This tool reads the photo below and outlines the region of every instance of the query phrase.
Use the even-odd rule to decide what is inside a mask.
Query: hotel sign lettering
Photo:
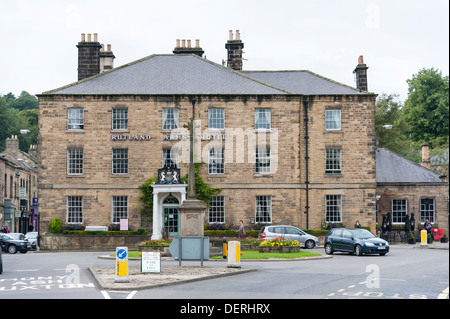
[[[145,134],[111,134],[111,141],[148,141],[156,139],[149,135]],[[164,135],[163,140],[168,141],[182,141],[189,140],[189,134],[171,134],[169,135]],[[213,135],[206,134],[202,134],[200,137],[202,141],[206,141],[225,140],[225,135],[221,134]]]
[[[155,139],[149,135],[144,134],[134,135],[117,134],[113,134],[112,136],[111,134],[111,140],[114,141],[149,141],[153,139]]]
[[[164,140],[172,140],[176,141],[185,140],[189,140],[190,136],[187,134],[178,134],[180,135],[175,134],[172,134],[168,135],[164,135]],[[219,134],[215,135],[203,134],[200,136],[202,141],[219,140],[225,140],[225,135]]]

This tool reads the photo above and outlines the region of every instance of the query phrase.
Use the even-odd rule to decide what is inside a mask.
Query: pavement
[[[139,266],[129,266],[128,273],[128,282],[116,282],[115,267],[103,266],[96,266],[88,268],[100,287],[106,290],[134,290],[154,288],[165,286],[210,279],[228,276],[243,274],[257,270],[255,269],[247,269],[243,267],[237,268],[228,268],[225,260],[214,260],[218,262],[223,262],[223,267],[176,266],[161,266],[161,273],[142,273]],[[433,244],[423,245],[419,243],[413,245],[407,244],[394,244],[390,247],[413,249],[436,249],[449,250],[449,243],[434,242]],[[310,260],[332,258],[332,256],[324,255],[317,257],[298,258],[293,260]],[[259,261],[283,261],[288,262],[293,259],[271,259]],[[162,257],[161,260],[173,260],[173,257]],[[115,257],[105,256],[100,256],[99,258],[115,259]],[[240,262],[245,264],[245,259]],[[316,249],[324,249],[320,247]]]
[[[161,273],[142,273],[139,266],[128,266],[128,282],[116,282],[115,266],[98,266],[88,267],[91,273],[101,288],[108,290],[134,290],[154,288],[165,286],[216,278],[235,275],[244,274],[250,272],[256,271],[256,269],[249,269],[242,267],[228,267],[227,261],[223,259],[211,259],[208,261],[214,261],[219,263],[223,263],[223,267],[175,266],[161,266]],[[278,259],[274,258],[261,260],[241,260],[241,263],[251,261],[275,261],[310,260],[332,258],[332,256],[324,255],[315,257],[308,257],[289,259],[282,258]],[[107,259],[115,259],[115,257],[109,256],[101,256],[98,258]],[[171,257],[161,257],[161,260],[175,260]],[[129,258],[132,259],[140,259],[138,258]]]
[[[210,267],[188,266],[161,266],[161,273],[142,273],[139,266],[129,266],[128,273],[128,282],[115,282],[115,267],[90,267],[89,269],[100,287],[107,290],[133,290],[146,289],[172,285],[183,283],[205,280],[233,275],[248,273],[256,269],[234,268],[227,268],[225,264],[224,267]]]

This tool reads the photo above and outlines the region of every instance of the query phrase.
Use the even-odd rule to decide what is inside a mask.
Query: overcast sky
[[[449,75],[449,0],[275,0],[169,0],[0,0],[0,94],[11,92],[17,96],[23,90],[35,95],[77,81],[77,44],[81,38],[81,33],[98,33],[99,43],[112,44],[112,50],[116,57],[114,63],[116,67],[156,53],[161,54],[172,53],[177,39],[199,39],[207,59],[220,64],[226,57],[225,43],[228,39],[228,30],[240,30],[241,38],[244,43],[244,70],[308,70],[350,86],[355,86],[353,71],[361,54],[368,67],[368,79],[369,91],[379,94],[399,94],[402,102],[407,96],[407,80],[421,69],[434,67],[442,71],[443,75]]]

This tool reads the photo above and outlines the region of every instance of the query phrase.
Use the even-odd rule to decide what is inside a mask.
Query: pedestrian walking
[[[238,232],[238,238],[240,239],[245,237],[246,235],[245,229],[244,227],[243,220],[240,220],[239,222],[240,224]]]

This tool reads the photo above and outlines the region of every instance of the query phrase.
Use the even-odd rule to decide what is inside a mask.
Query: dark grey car
[[[365,254],[378,254],[382,256],[389,252],[389,243],[383,239],[379,238],[367,230],[358,228],[359,229],[333,228],[326,236],[324,243],[325,252],[330,255],[337,251],[353,253],[358,256]]]
[[[274,225],[270,226],[263,226],[259,234],[259,238],[264,239],[274,239],[280,237],[286,238],[292,240],[297,240],[301,245],[303,247],[310,249],[314,248],[315,246],[319,246],[319,242],[318,238],[312,235],[307,234],[302,230],[296,227],[288,225]]]

